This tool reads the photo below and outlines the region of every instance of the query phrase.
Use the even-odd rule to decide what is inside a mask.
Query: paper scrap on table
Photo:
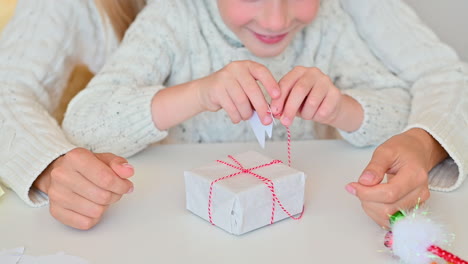
[[[5,264],[15,264],[19,263],[20,258],[23,256],[24,251],[24,247],[20,247],[18,248],[10,249],[6,250],[4,249],[0,250],[0,263]]]
[[[89,262],[81,258],[75,256],[67,255],[63,252],[59,252],[54,255],[38,256],[32,256],[24,255],[18,263],[19,264],[65,264],[63,263],[70,264],[90,264]]]
[[[255,111],[254,111],[252,117],[249,119],[249,123],[261,147],[264,148],[265,146],[265,134],[267,134],[270,139],[272,136],[273,122],[268,125],[263,125],[261,122],[257,112]]]
[[[0,198],[4,193],[4,192],[0,186]]]
[[[0,251],[0,263],[3,264],[64,264],[62,263],[71,264],[90,264],[89,262],[81,258],[75,256],[67,255],[63,252],[56,253],[55,255],[38,256],[34,256],[24,255],[24,247],[16,248],[15,249],[5,250]]]

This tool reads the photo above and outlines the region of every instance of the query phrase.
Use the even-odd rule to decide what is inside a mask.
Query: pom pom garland
[[[404,263],[413,264],[428,264],[438,257],[446,261],[451,264],[468,264],[468,262],[441,248],[441,247],[449,245],[453,237],[446,234],[441,226],[426,216],[428,212],[423,210],[417,206],[413,211],[409,212],[399,211],[390,217],[391,231],[388,232],[385,237],[384,245],[392,250],[394,255],[398,256]]]

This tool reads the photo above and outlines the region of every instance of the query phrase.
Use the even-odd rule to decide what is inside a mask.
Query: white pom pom
[[[443,246],[448,243],[447,242],[448,237],[441,226],[430,219],[425,215],[428,213],[417,207],[414,211],[405,213],[406,216],[402,219],[396,221],[392,227],[393,239],[393,253],[399,257],[404,263],[413,264],[428,264],[436,257],[426,250],[432,245]]]

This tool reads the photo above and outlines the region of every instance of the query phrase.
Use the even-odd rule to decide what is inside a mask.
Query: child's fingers
[[[288,126],[292,124],[294,118],[299,111],[309,93],[312,88],[313,82],[313,78],[308,78],[304,74],[294,85],[285,103],[284,108],[282,112],[281,121],[283,125]]]
[[[336,119],[338,115],[338,104],[340,99],[341,94],[336,90],[332,87],[322,87],[326,90],[326,94],[318,108],[315,113],[312,119],[317,122],[334,125],[332,124]]]
[[[226,112],[230,118],[233,124],[236,124],[243,120],[240,113],[237,108],[235,104],[228,93],[226,92],[221,95],[220,102],[221,106]]]
[[[246,120],[250,118],[251,117],[253,112],[251,102],[249,98],[248,94],[246,94],[246,89],[253,89],[249,87],[250,88],[243,87],[243,84],[241,84],[236,81],[237,82],[231,83],[230,83],[226,90],[228,95],[235,106],[237,110],[240,115],[242,120]],[[253,79],[248,76],[242,78],[246,79]]]
[[[252,106],[257,112],[259,116],[261,121],[264,125],[268,125],[273,121],[269,112],[268,104],[262,91],[255,79],[250,77],[248,77],[239,79],[239,83],[248,98],[250,110]],[[252,111],[250,111],[247,119],[252,116]]]
[[[303,67],[296,67],[286,74],[279,82],[279,86],[281,91],[281,95],[276,99],[271,100],[271,108],[273,115],[277,115],[282,114],[286,101],[289,96],[291,91],[298,80],[302,77],[305,72]]]
[[[272,99],[275,99],[279,97],[281,93],[279,86],[277,82],[271,72],[263,65],[258,63],[252,62],[250,62],[248,66],[248,70],[249,70],[251,76],[252,76],[257,80],[261,82]]]
[[[301,116],[303,119],[310,120],[314,119],[315,114],[316,115],[317,111],[321,105],[328,92],[328,88],[327,87],[316,82],[317,81],[315,78],[311,80],[313,86],[312,89],[303,103],[301,111]]]

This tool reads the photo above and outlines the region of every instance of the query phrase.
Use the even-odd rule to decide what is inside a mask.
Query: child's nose
[[[268,1],[268,5],[267,3],[261,17],[259,23],[263,28],[272,32],[281,32],[288,28],[290,24],[290,20],[287,1],[280,0],[278,1]]]

